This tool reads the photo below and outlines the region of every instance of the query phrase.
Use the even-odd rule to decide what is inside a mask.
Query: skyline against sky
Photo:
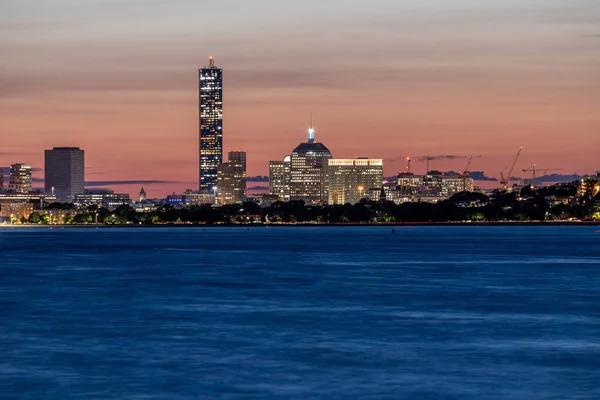
[[[372,157],[384,159],[385,176],[404,170],[405,156],[452,154],[477,157],[471,168],[495,177],[509,164],[520,146],[524,147],[518,170],[535,164],[540,168],[562,168],[564,174],[600,170],[600,111],[600,2],[589,0],[514,0],[497,3],[468,0],[353,1],[346,0],[287,2],[259,0],[253,2],[178,0],[10,0],[0,3],[0,127],[0,166],[22,161],[43,168],[43,150],[57,146],[78,146],[86,151],[86,181],[151,180],[174,182],[145,186],[151,196],[195,187],[198,171],[197,148],[198,117],[197,69],[207,64],[209,54],[214,56],[224,75],[224,151],[243,150],[248,152],[248,175],[267,175],[269,160],[280,160],[305,138],[311,109],[315,116],[316,140],[324,142],[336,158]],[[440,159],[432,168],[461,170],[465,160]],[[425,163],[413,163],[413,170],[424,169]],[[138,184],[124,189],[137,194]]]

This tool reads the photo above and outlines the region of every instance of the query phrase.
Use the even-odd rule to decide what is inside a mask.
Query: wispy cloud
[[[85,183],[86,188],[87,187],[116,186],[121,185],[143,185],[164,184],[169,184],[182,183],[182,182],[166,180],[111,180],[113,181],[108,180],[106,181],[89,181]]]
[[[474,156],[458,155],[436,155],[432,156],[420,156],[416,158],[416,161],[423,162],[428,160],[432,161],[437,160],[451,160],[462,159],[466,159],[470,157],[475,158],[479,158],[483,157],[479,155]]]
[[[259,175],[257,176],[250,176],[246,178],[247,182],[267,182],[269,181],[269,177],[267,176],[263,176]]]

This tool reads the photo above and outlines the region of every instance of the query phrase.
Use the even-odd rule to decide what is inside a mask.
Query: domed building
[[[314,140],[314,130],[311,122],[311,126],[308,132],[308,141],[300,143],[293,151],[291,155],[290,176],[289,186],[290,188],[290,200],[303,200],[310,204],[321,204],[327,202],[328,195],[326,178],[326,174],[328,159],[332,158],[331,153],[327,147],[321,143]]]

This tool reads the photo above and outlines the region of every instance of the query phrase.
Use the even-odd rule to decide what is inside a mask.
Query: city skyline
[[[100,1],[90,2],[27,0],[0,5],[0,48],[8,57],[0,72],[0,95],[1,167],[22,161],[33,166],[35,178],[42,178],[43,149],[58,146],[77,146],[86,150],[86,177],[91,181],[164,182],[144,185],[151,197],[197,187],[198,90],[195,73],[211,54],[228,73],[224,88],[227,138],[222,151],[244,149],[248,154],[248,175],[268,175],[268,160],[277,160],[304,138],[309,110],[314,111],[317,134],[337,158],[383,158],[386,177],[404,170],[405,156],[441,155],[476,156],[472,168],[497,178],[521,145],[525,148],[517,171],[535,164],[542,168],[562,168],[564,173],[591,173],[599,168],[596,150],[600,145],[600,118],[595,107],[600,101],[600,51],[597,26],[600,5],[592,1],[511,1],[501,5],[486,5],[464,0],[450,6],[438,1],[405,2],[375,1],[370,7],[351,1],[319,5],[312,0],[291,6],[259,1],[267,13],[259,16],[253,7],[242,6],[247,13],[228,14],[227,7],[215,5],[204,28],[192,23],[201,6],[189,1],[170,2]],[[461,170],[466,159],[441,158],[435,161],[436,170]],[[141,183],[120,187],[128,193],[138,193]],[[126,16],[137,15],[136,24],[130,24]]]

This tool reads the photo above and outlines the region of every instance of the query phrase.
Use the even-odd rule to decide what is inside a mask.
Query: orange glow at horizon
[[[34,176],[43,179],[43,150],[57,146],[77,146],[86,151],[86,181],[160,181],[143,185],[151,198],[198,187],[198,92],[197,69],[205,63],[207,54],[215,54],[224,76],[223,154],[232,149],[247,151],[247,176],[268,175],[268,160],[280,160],[305,139],[311,110],[316,118],[315,140],[324,143],[336,158],[368,157],[384,159],[384,174],[388,177],[408,168],[400,155],[406,154],[412,173],[424,173],[430,154],[429,169],[460,171],[469,157],[473,157],[470,169],[500,179],[500,171],[506,171],[520,146],[524,147],[515,172],[535,164],[539,169],[562,168],[561,174],[593,173],[600,168],[600,112],[600,48],[594,24],[583,19],[591,10],[543,8],[512,6],[500,10],[468,7],[455,10],[443,8],[420,9],[415,5],[435,2],[400,4],[377,0],[370,6],[350,0],[345,8],[334,11],[317,2],[281,6],[266,20],[243,4],[249,18],[231,20],[224,26],[197,27],[194,16],[201,8],[196,4],[184,5],[177,11],[157,2],[146,7],[97,5],[95,10],[63,8],[49,0],[34,11],[15,3],[13,11],[0,8],[0,50],[5,57],[0,74],[0,167],[23,161],[38,169]],[[142,184],[109,186],[116,192],[125,191],[136,197]],[[141,12],[138,25],[131,26],[119,16],[125,12]],[[42,13],[56,13],[56,23],[37,22]],[[165,22],[169,14],[178,24]],[[225,8],[213,12],[229,15]]]

